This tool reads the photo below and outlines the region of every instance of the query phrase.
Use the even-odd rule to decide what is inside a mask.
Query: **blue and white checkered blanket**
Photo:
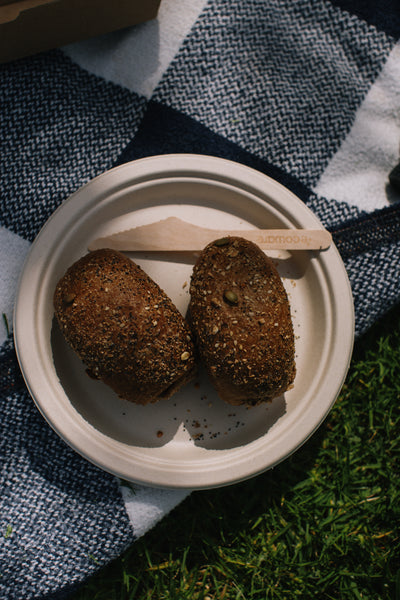
[[[0,66],[0,307],[3,318],[0,324],[0,397],[1,407],[0,466],[0,597],[4,600],[23,600],[62,597],[148,530],[190,492],[121,486],[119,480],[88,463],[60,440],[35,408],[21,377],[14,350],[11,327],[17,280],[31,242],[57,206],[87,181],[115,165],[146,156],[168,153],[197,153],[219,156],[243,163],[268,174],[295,192],[332,232],[350,278],[355,303],[356,335],[360,336],[400,298],[400,190],[396,176],[389,183],[389,174],[400,161],[400,11],[396,0],[375,3],[356,0],[162,0],[158,19],[132,28]]]

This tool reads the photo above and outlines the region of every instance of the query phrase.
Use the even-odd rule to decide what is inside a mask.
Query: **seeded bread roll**
[[[232,405],[255,405],[269,401],[285,392],[293,382],[295,376],[294,335],[287,295],[279,275],[271,260],[253,243],[238,237],[228,237],[211,243],[202,252],[193,270],[190,289],[191,298],[189,307],[191,324],[200,356],[211,380],[221,398]]]
[[[88,254],[72,265],[57,284],[54,296],[55,313],[64,337],[86,366],[88,374],[110,386],[122,398],[140,404],[145,404],[169,397],[194,376],[195,371],[194,348],[190,330],[186,322],[172,302],[154,281],[136,264],[120,252],[108,249],[101,249]]]

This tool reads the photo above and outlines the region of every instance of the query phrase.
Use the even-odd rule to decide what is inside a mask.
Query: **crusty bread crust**
[[[55,313],[64,337],[86,366],[88,374],[110,386],[121,398],[141,404],[145,404],[169,397],[195,375],[195,355],[191,332],[185,320],[161,288],[136,264],[120,252],[108,249],[103,249],[89,253],[72,265],[57,284],[54,296]]]
[[[295,375],[295,353],[293,329],[288,298],[280,277],[270,258],[255,244],[239,237],[230,237],[210,243],[202,252],[193,270],[190,288],[190,320],[200,356],[220,397],[227,402],[234,405],[244,404],[253,405],[269,401],[285,392],[293,382]]]

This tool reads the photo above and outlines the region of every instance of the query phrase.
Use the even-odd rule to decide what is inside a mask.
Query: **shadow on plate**
[[[86,374],[84,366],[78,357],[66,343],[55,319],[53,319],[51,337],[54,365],[60,383],[65,393],[66,400],[72,404],[77,414],[77,419],[82,418],[106,436],[120,443],[143,448],[159,448],[171,443],[183,443],[184,447],[190,444],[204,449],[217,450],[225,450],[246,445],[265,435],[270,429],[286,412],[286,403],[283,395],[269,404],[253,407],[231,406],[221,400],[209,382],[206,373],[200,368],[197,378],[183,388],[170,399],[143,406],[120,399],[103,383],[92,379]]]

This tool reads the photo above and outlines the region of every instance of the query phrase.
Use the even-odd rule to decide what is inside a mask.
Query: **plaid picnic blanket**
[[[377,3],[354,0],[162,0],[158,18],[141,25],[0,66],[0,307],[3,318],[0,324],[0,400],[1,404],[0,469],[0,597],[5,600],[62,598],[149,529],[187,495],[190,490],[158,490],[141,486],[125,487],[117,479],[87,462],[60,440],[35,408],[20,374],[12,339],[13,304],[19,275],[29,247],[52,212],[76,189],[111,167],[146,156],[169,153],[196,153],[224,157],[252,167],[280,181],[303,200],[331,232],[348,271],[355,303],[356,333],[359,337],[400,298],[400,177],[396,169],[400,156],[400,10],[396,0]]]

